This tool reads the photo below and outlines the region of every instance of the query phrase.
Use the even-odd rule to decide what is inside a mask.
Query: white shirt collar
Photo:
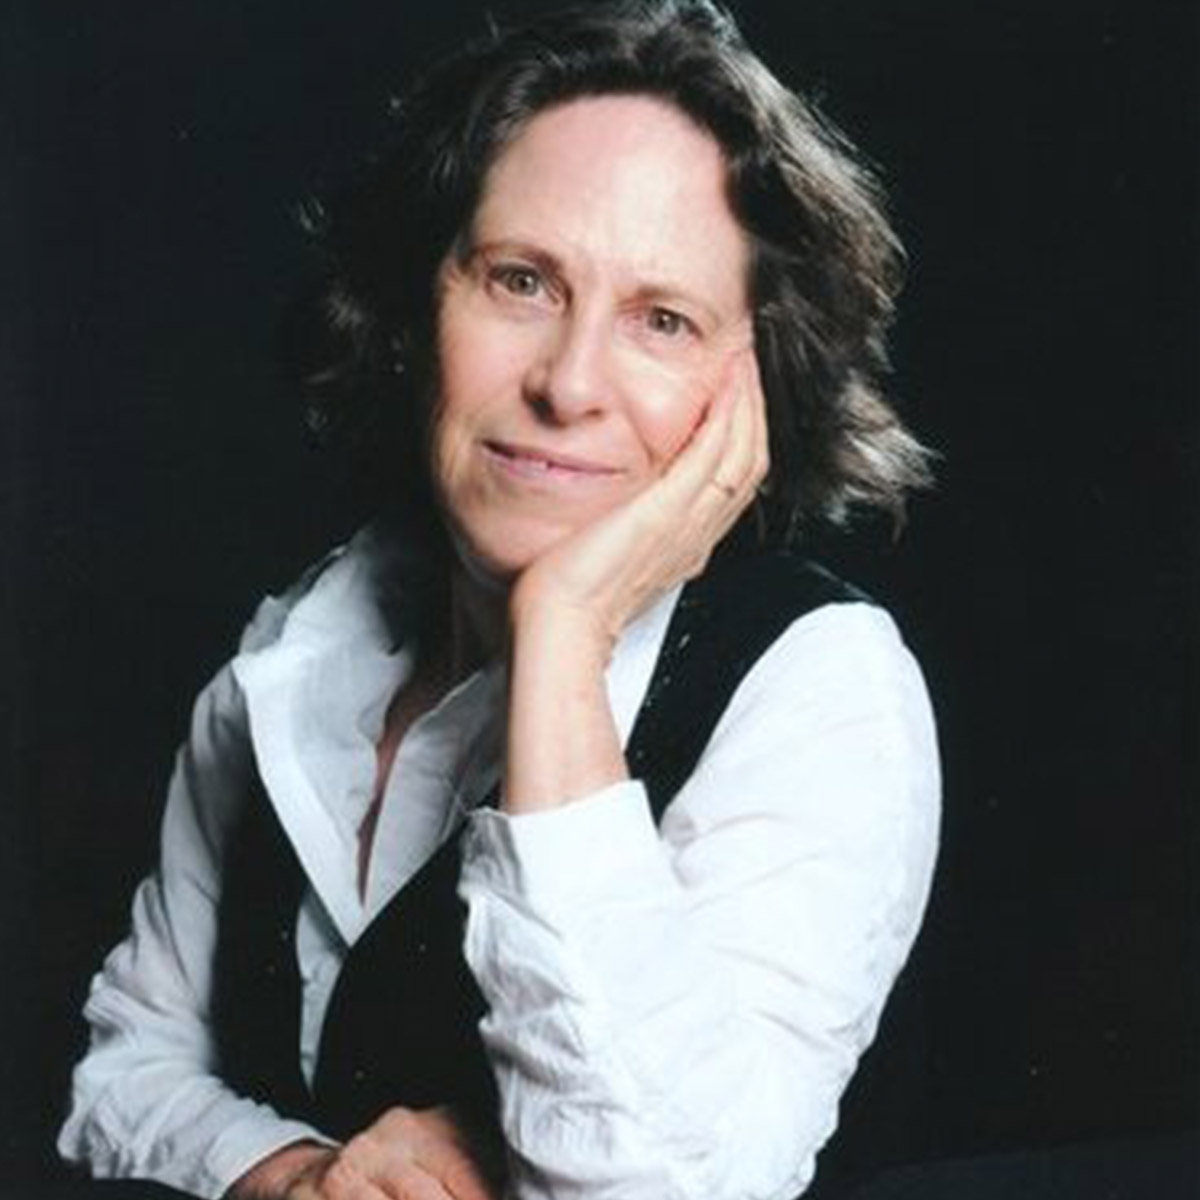
[[[358,893],[358,830],[370,803],[376,776],[376,749],[390,700],[412,671],[412,646],[388,621],[390,590],[404,585],[404,551],[376,527],[370,525],[326,561],[297,597],[285,597],[272,610],[270,634],[249,638],[232,666],[246,698],[252,744],[262,782],[313,886],[343,938],[351,942],[457,822],[458,810],[480,802],[497,778],[502,737],[503,672],[498,666],[476,673],[454,689],[405,736],[391,782],[410,768],[428,787],[413,786],[404,803],[385,792],[365,901]],[[629,736],[679,592],[678,587],[657,600],[628,626],[615,648],[607,677],[610,705],[623,742]]]

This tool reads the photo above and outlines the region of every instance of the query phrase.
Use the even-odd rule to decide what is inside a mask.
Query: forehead
[[[543,111],[531,119],[498,157],[488,173],[473,225],[475,241],[509,240],[528,241],[568,260],[609,272],[685,279],[690,286],[735,293],[742,302],[749,256],[747,239],[729,205],[725,156],[715,139],[676,107],[660,99],[636,94],[579,98]]]

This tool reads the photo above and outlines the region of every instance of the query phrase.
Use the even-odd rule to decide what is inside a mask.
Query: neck
[[[499,657],[506,650],[508,586],[456,564],[451,578],[450,593],[451,615],[449,633],[450,668],[454,679],[461,680],[473,671]]]

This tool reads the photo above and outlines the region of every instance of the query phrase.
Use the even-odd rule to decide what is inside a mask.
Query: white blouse
[[[158,870],[137,889],[130,932],[95,977],[85,1012],[92,1031],[90,1049],[74,1073],[72,1104],[58,1147],[101,1177],[149,1177],[204,1197],[218,1197],[256,1161],[289,1142],[323,1133],[229,1091],[218,1077],[209,1010],[224,841],[256,769],[310,881],[298,919],[297,951],[303,987],[300,1062],[311,1078],[325,1009],[348,947],[463,818],[468,821],[459,891],[468,905],[466,957],[491,1007],[482,1029],[497,1072],[516,1200],[792,1200],[810,1181],[817,1151],[836,1126],[837,1103],[919,927],[935,858],[940,790],[934,725],[920,672],[884,611],[861,603],[829,605],[797,619],[743,679],[690,779],[655,828],[641,783],[633,779],[548,812],[513,816],[479,805],[499,776],[505,682],[500,667],[474,674],[407,731],[386,782],[364,893],[357,888],[358,830],[370,802],[387,703],[412,669],[412,646],[396,646],[379,601],[401,568],[383,538],[370,527],[283,598],[266,600],[243,636],[240,652],[201,693],[168,792]],[[609,701],[623,738],[630,733],[678,592],[664,597],[624,632],[608,672]]]

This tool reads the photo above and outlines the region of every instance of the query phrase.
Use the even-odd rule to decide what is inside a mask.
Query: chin
[[[471,577],[480,582],[503,586],[509,585],[530,565],[556,545],[573,530],[558,525],[542,522],[523,522],[515,529],[506,521],[503,528],[486,528],[473,531],[460,525],[451,526],[451,539],[460,562]]]

